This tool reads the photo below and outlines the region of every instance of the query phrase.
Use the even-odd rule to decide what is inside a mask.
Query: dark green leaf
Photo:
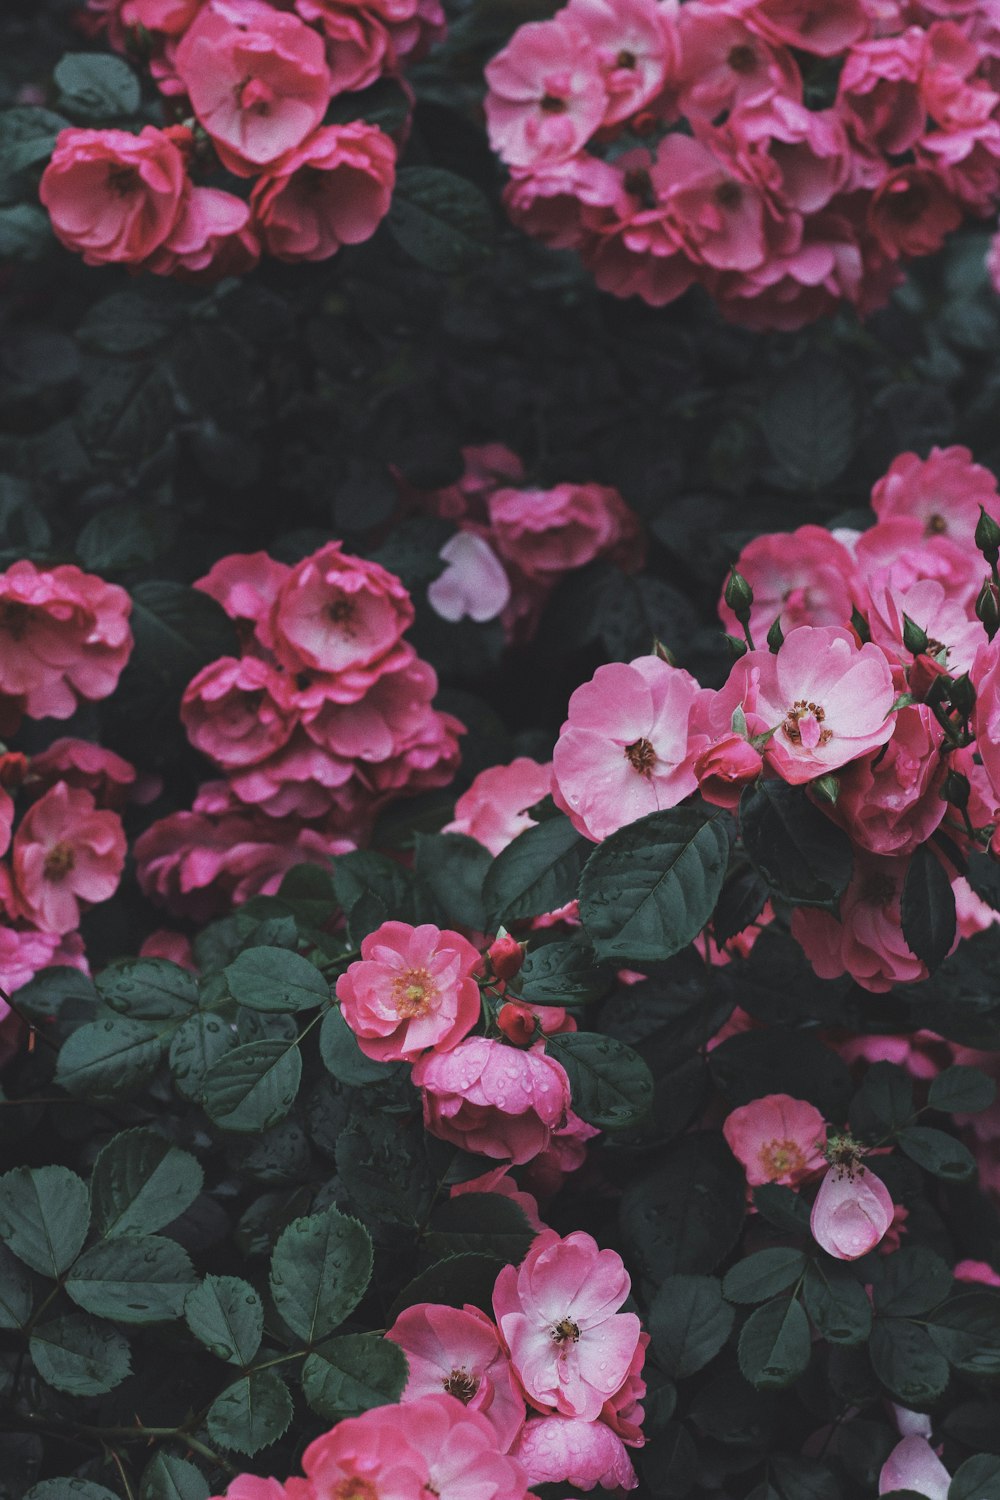
[[[370,1408],[396,1402],[406,1384],[408,1373],[407,1361],[402,1349],[391,1341],[373,1334],[354,1334],[328,1340],[306,1358],[301,1375],[303,1392],[311,1408],[326,1421],[332,1422],[359,1415]]]
[[[509,1263],[518,1263],[530,1247],[534,1233],[519,1205],[510,1199],[494,1193],[475,1193],[469,1192],[447,1199],[434,1210],[425,1242],[428,1253],[441,1258],[467,1253],[489,1254]]]
[[[345,1020],[339,1006],[334,1005],[324,1016],[319,1033],[319,1051],[324,1064],[331,1075],[349,1087],[362,1087],[369,1084],[385,1081],[390,1074],[391,1065],[370,1059],[361,1051],[357,1038]]]
[[[857,442],[857,407],[852,382],[840,364],[813,351],[782,372],[769,391],[762,409],[762,426],[772,454],[791,481],[819,488],[831,483],[843,472],[851,458]]]
[[[720,894],[713,917],[713,933],[716,943],[721,947],[756,920],[770,896],[770,888],[754,869],[744,869],[727,880]]]
[[[907,1156],[932,1174],[949,1181],[964,1181],[974,1177],[976,1169],[975,1160],[967,1147],[945,1132],[922,1126],[911,1126],[899,1132],[897,1138],[898,1144]]]
[[[695,1275],[670,1276],[663,1282],[649,1310],[648,1321],[657,1363],[668,1376],[678,1379],[692,1375],[709,1363],[726,1343],[734,1323],[734,1311],[723,1300],[721,1287],[717,1278]]]
[[[508,988],[529,1003],[541,1005],[574,1006],[598,1000],[608,992],[613,982],[611,972],[600,967],[590,946],[578,941],[557,941],[529,949],[521,969]]]
[[[4,1244],[0,1243],[0,1329],[14,1329],[23,1327],[31,1316],[33,1304],[32,1280],[24,1265],[20,1264]]]
[[[0,179],[6,178],[45,161],[50,157],[58,135],[69,124],[65,118],[49,110],[33,106],[18,106],[0,113]]]
[[[420,1273],[402,1289],[389,1311],[387,1321],[391,1323],[404,1308],[420,1303],[431,1302],[459,1308],[469,1303],[492,1315],[492,1295],[497,1276],[507,1262],[496,1256],[474,1253],[463,1253],[443,1258]]]
[[[976,895],[995,910],[1000,910],[1000,861],[983,852],[973,851],[967,856],[965,876]]]
[[[414,868],[417,874],[432,892],[446,921],[484,932],[487,925],[482,893],[485,876],[492,862],[491,854],[477,840],[458,834],[416,835]]]
[[[121,1383],[130,1372],[130,1352],[127,1339],[109,1324],[81,1313],[59,1318],[35,1329],[30,1341],[30,1352],[39,1376],[56,1389],[73,1396],[91,1396],[105,1393]]]
[[[778,1298],[756,1309],[744,1325],[740,1335],[738,1350],[740,1370],[756,1389],[780,1389],[792,1384],[805,1370],[809,1361],[811,1346],[808,1320],[799,1302],[794,1299]]]
[[[55,68],[55,81],[60,91],[59,104],[72,118],[84,122],[105,122],[133,114],[138,110],[141,99],[140,84],[124,59],[105,53],[75,53],[65,55]]]
[[[590,846],[576,831],[567,818],[560,816],[540,823],[524,831],[508,845],[491,865],[485,876],[482,895],[490,930],[558,909],[576,896],[580,873]]]
[[[201,1190],[204,1173],[196,1158],[175,1146],[152,1130],[139,1128],[119,1134],[103,1148],[95,1163],[90,1186],[90,1196],[95,1228],[106,1239],[121,1236],[152,1234],[183,1214]]]
[[[933,971],[945,960],[955,941],[957,921],[955,898],[950,879],[941,861],[934,853],[930,844],[920,844],[911,857],[904,880],[901,899],[901,915],[903,936],[910,950]]]
[[[810,1261],[804,1284],[804,1306],[818,1333],[830,1343],[851,1346],[864,1343],[870,1335],[872,1324],[872,1308],[863,1286],[851,1277],[834,1272],[827,1263],[819,1261]]]
[[[321,1213],[296,1220],[285,1229],[275,1247],[271,1260],[270,1285],[275,1304],[288,1326],[310,1344],[324,1338],[334,1331],[357,1305],[366,1290],[372,1271],[372,1247],[370,1235],[363,1225],[331,1206]]]
[[[31,261],[39,258],[55,243],[48,214],[40,206],[33,203],[19,203],[0,207],[0,258],[18,261]]]
[[[213,1011],[200,1011],[182,1022],[172,1037],[169,1050],[169,1064],[177,1092],[185,1099],[199,1101],[202,1096],[205,1077],[212,1066],[228,1051],[237,1046],[237,1039],[231,1024]]]
[[[787,1247],[776,1247],[756,1252],[741,1260],[727,1272],[723,1282],[723,1293],[729,1302],[750,1304],[762,1302],[786,1290],[799,1280],[806,1268],[806,1260],[803,1252]]]
[[[776,779],[763,781],[744,792],[740,805],[740,828],[746,852],[758,871],[774,890],[796,904],[829,904],[839,896],[850,881],[853,865],[852,847],[847,835],[814,805],[803,788]]]
[[[238,1380],[224,1390],[214,1401],[208,1411],[206,1421],[209,1433],[213,1440],[224,1448],[251,1455],[274,1442],[286,1431],[293,1416],[293,1403],[287,1387],[275,1370],[261,1370]]]
[[[850,1107],[850,1122],[852,1130],[863,1140],[880,1141],[886,1136],[895,1134],[909,1123],[914,1113],[912,1081],[901,1068],[891,1063],[879,1061],[873,1064],[868,1070],[860,1088],[852,1100]]]
[[[995,1377],[1000,1374],[1000,1296],[991,1290],[958,1292],[942,1307],[936,1309],[929,1323],[929,1333],[934,1345],[954,1367],[968,1374]]]
[[[732,1105],[743,1105],[766,1095],[779,1093],[812,1102],[828,1120],[841,1119],[845,1115],[851,1087],[850,1072],[837,1053],[807,1032],[771,1027],[739,1033],[728,1038],[712,1050],[709,1061],[713,1079]]]
[[[682,1273],[703,1274],[713,1269],[731,1250],[743,1228],[745,1211],[745,1176],[719,1138],[708,1133],[686,1137],[670,1147],[656,1168],[632,1182],[621,1197],[620,1216],[623,1235],[642,1274],[656,1286],[668,1275]]]
[[[139,1490],[139,1500],[209,1500],[210,1492],[207,1481],[197,1468],[188,1460],[161,1451],[151,1461],[143,1472]]]
[[[981,1454],[968,1459],[956,1470],[949,1488],[947,1500],[1000,1500],[1000,1456]]]
[[[186,1295],[195,1283],[195,1274],[187,1253],[172,1240],[150,1235],[130,1235],[98,1243],[77,1260],[65,1283],[67,1293],[85,1312],[127,1324],[141,1324],[167,1321],[181,1317]]]
[[[670,1421],[666,1427],[642,1452],[640,1463],[643,1479],[650,1495],[657,1500],[682,1500],[694,1487],[698,1472],[698,1453],[694,1440],[686,1427],[678,1421]]]
[[[808,1206],[796,1191],[778,1184],[764,1184],[753,1189],[753,1205],[764,1218],[784,1234],[804,1234],[809,1232],[810,1211]]]
[[[192,1333],[216,1357],[241,1366],[248,1365],[256,1353],[263,1335],[264,1311],[260,1297],[250,1284],[238,1277],[207,1275],[201,1285],[188,1292],[184,1305],[184,1316]]]
[[[945,1069],[932,1080],[928,1095],[928,1104],[934,1109],[947,1113],[976,1113],[989,1109],[996,1099],[997,1089],[995,1081],[976,1068],[957,1065]]]
[[[404,167],[398,171],[388,222],[390,230],[400,247],[422,266],[448,275],[475,268],[489,253],[494,235],[492,215],[488,202],[472,183],[439,167]]]
[[[563,1065],[569,1078],[574,1111],[588,1123],[607,1131],[627,1128],[641,1119],[650,1108],[653,1098],[653,1078],[647,1065],[635,1051],[624,1043],[600,1034],[577,1031],[547,1038],[546,1052]]]
[[[880,1318],[875,1321],[869,1345],[871,1363],[877,1377],[896,1400],[908,1406],[926,1406],[940,1395],[948,1382],[948,1363],[936,1347],[929,1332],[917,1323],[898,1318]]]
[[[61,1165],[35,1168],[17,1168],[0,1177],[0,1237],[12,1253],[31,1268],[49,1277],[57,1277],[75,1260],[83,1245],[89,1225],[90,1209],[86,1186],[76,1174]]]
[[[71,1034],[60,1051],[55,1080],[74,1096],[99,1101],[112,1101],[133,1094],[144,1085],[156,1070],[162,1053],[163,1041],[155,1028],[145,1023],[118,1017],[82,1025]]]
[[[25,1495],[24,1500],[118,1500],[117,1496],[103,1485],[77,1478],[61,1478],[41,1481]]]
[[[330,985],[313,964],[298,954],[282,948],[262,946],[245,950],[224,970],[229,991],[239,1003],[254,1010],[266,1012],[292,1013],[326,1004],[330,998]]]
[[[297,1043],[275,1038],[247,1043],[228,1052],[212,1066],[205,1077],[203,1099],[204,1109],[221,1129],[256,1134],[267,1129],[285,1117],[294,1103],[301,1078],[302,1063]]]
[[[198,987],[194,975],[180,966],[163,958],[146,958],[135,960],[123,960],[108,966],[97,976],[96,985],[101,997],[109,1008],[134,1020],[152,1022],[188,1016],[198,1003]]]
[[[783,1500],[840,1500],[841,1489],[836,1476],[826,1462],[813,1458],[776,1452],[770,1459],[770,1473]]]
[[[881,1273],[874,1282],[874,1298],[876,1311],[881,1316],[907,1317],[929,1312],[947,1297],[952,1287],[952,1273],[941,1258],[925,1246],[908,1246],[900,1249],[886,1259]]]

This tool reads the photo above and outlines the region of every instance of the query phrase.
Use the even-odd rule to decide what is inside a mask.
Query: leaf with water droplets
[[[203,1170],[195,1157],[175,1146],[151,1129],[137,1128],[115,1136],[98,1156],[91,1179],[90,1194],[95,1226],[104,1238],[153,1233],[182,1215],[200,1192],[203,1181]]]
[[[565,1067],[570,1082],[573,1110],[586,1122],[604,1130],[625,1129],[637,1123],[648,1112],[653,1100],[653,1078],[649,1068],[637,1052],[621,1041],[595,1033],[572,1032],[549,1037],[546,1042],[546,1052]]]
[[[247,1043],[228,1052],[209,1070],[204,1080],[203,1104],[206,1111],[221,1129],[247,1133],[256,1133],[266,1130],[286,1116],[294,1103],[301,1079],[302,1065],[297,1034],[294,1039],[271,1038]]]
[[[143,1022],[117,1017],[82,1025],[68,1037],[60,1052],[56,1072],[56,1081],[72,1095],[97,1101],[114,1101],[139,1090],[155,1072],[162,1052],[162,1040],[156,1029]]]
[[[208,1275],[202,1284],[188,1292],[184,1308],[185,1319],[194,1336],[217,1357],[231,1363],[245,1366],[254,1358],[261,1341],[264,1323],[263,1303],[257,1293],[249,1283],[237,1277]]]
[[[560,814],[527,829],[512,841],[492,863],[485,875],[482,894],[490,932],[517,921],[558,909],[575,897],[580,873],[590,845],[580,836],[566,817]]]
[[[231,994],[240,1004],[254,1010],[287,1014],[328,1004],[330,997],[330,985],[315,966],[299,954],[278,947],[258,946],[243,951],[225,970],[226,983]]]
[[[62,1317],[37,1328],[32,1335],[29,1347],[38,1374],[47,1383],[68,1395],[89,1396],[103,1394],[119,1385],[130,1372],[130,1350],[127,1340],[108,1323],[81,1313]]]
[[[144,1471],[140,1482],[139,1500],[209,1500],[210,1493],[209,1486],[201,1472],[189,1461],[172,1454],[160,1452],[153,1458]]]
[[[172,1037],[169,1053],[169,1064],[177,1091],[184,1099],[197,1100],[201,1098],[205,1078],[210,1068],[227,1052],[239,1043],[231,1024],[212,1011],[200,1011],[183,1022]]]
[[[287,1386],[274,1370],[266,1369],[257,1371],[238,1380],[224,1390],[210,1406],[206,1420],[209,1433],[216,1443],[225,1448],[251,1455],[274,1442],[285,1432],[292,1418],[294,1408]]]
[[[186,1294],[195,1282],[195,1274],[187,1253],[172,1240],[157,1236],[134,1235],[100,1242],[87,1251],[75,1264],[65,1284],[68,1295],[87,1312],[125,1324],[143,1324],[167,1321],[181,1317]]]
[[[0,1177],[0,1235],[10,1251],[31,1268],[49,1277],[57,1277],[75,1260],[85,1240],[90,1220],[90,1210],[86,1186],[78,1176],[67,1168],[53,1165],[36,1168],[17,1168]]]
[[[329,1340],[307,1357],[302,1368],[302,1388],[309,1405],[324,1420],[334,1422],[398,1400],[406,1384],[408,1373],[407,1361],[402,1349],[390,1340],[374,1334],[352,1334]]]
[[[298,1219],[287,1227],[276,1244],[271,1260],[270,1287],[277,1309],[292,1330],[310,1343],[330,1335],[358,1305],[370,1281],[373,1259],[371,1236],[362,1224],[331,1206],[321,1213]]]

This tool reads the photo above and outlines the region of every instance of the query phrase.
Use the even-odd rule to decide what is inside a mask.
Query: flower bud
[[[931,702],[931,690],[947,676],[946,670],[932,657],[926,654],[921,654],[914,657],[907,676],[908,687],[914,702]],[[943,696],[942,687],[947,685],[942,683],[936,690],[939,702]]]
[[[995,569],[1000,558],[1000,526],[980,505],[980,515],[975,528],[975,542],[991,569]]]
[[[927,652],[929,644],[929,638],[925,630],[903,613],[903,646],[915,657]]]
[[[753,602],[753,591],[747,580],[739,573],[734,565],[731,570],[730,576],[725,587],[724,596],[725,603],[732,611],[741,625],[747,625],[749,621]]]
[[[509,980],[517,974],[523,963],[525,955],[525,945],[519,942],[508,933],[502,932],[496,938],[487,951],[487,956],[490,962],[494,976],[501,980]]]
[[[954,679],[949,690],[949,696],[952,707],[967,720],[974,710],[976,699],[976,692],[968,673],[965,673]]]
[[[734,660],[738,660],[747,653],[749,648],[745,642],[734,636],[726,634],[724,638]]]
[[[21,786],[27,778],[29,767],[28,757],[22,753],[10,751],[0,755],[0,786],[8,791],[15,790]]]
[[[892,1222],[895,1207],[888,1190],[879,1178],[860,1164],[838,1164],[831,1167],[821,1185],[811,1212],[810,1226],[814,1239],[826,1252],[837,1259],[853,1261],[868,1253],[883,1239]]]
[[[970,795],[970,785],[968,779],[962,774],[953,770],[949,770],[943,782],[941,793],[942,799],[952,804],[961,810],[967,807]]]
[[[695,761],[693,767],[702,797],[714,805],[730,809],[737,807],[742,789],[756,780],[763,770],[763,761],[759,752],[738,734],[731,734],[723,737],[700,754]]]
[[[497,1026],[507,1039],[516,1046],[529,1047],[533,1042],[539,1026],[538,1019],[528,1005],[522,1002],[507,1001],[500,1009],[497,1015]]]
[[[989,639],[992,640],[1000,629],[1000,594],[995,583],[989,577],[984,583],[977,598],[975,605],[975,612],[985,628]]]
[[[769,630],[766,639],[767,645],[771,653],[776,654],[780,649],[784,641],[784,635],[779,616],[775,620]]]

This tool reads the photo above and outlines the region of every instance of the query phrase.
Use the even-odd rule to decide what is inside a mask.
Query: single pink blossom
[[[249,554],[229,554],[218,561],[194,586],[217,601],[229,617],[244,625],[255,625],[267,619],[279,588],[291,571],[289,565],[275,561],[264,551]]]
[[[77,929],[83,908],[109,899],[118,887],[125,860],[126,842],[120,819],[115,812],[98,810],[93,797],[87,791],[74,789],[60,781],[29,808],[14,837],[12,849],[13,894],[18,912],[41,930],[63,936]]]
[[[187,686],[181,701],[180,713],[191,744],[225,769],[254,765],[288,744],[296,721],[286,677],[260,658],[247,656],[240,659],[222,657],[202,669]]]
[[[748,1184],[753,1187],[772,1182],[795,1188],[815,1175],[825,1164],[826,1123],[820,1111],[812,1104],[783,1094],[771,1094],[732,1110],[723,1124],[723,1131],[728,1145],[745,1169]]]
[[[654,99],[676,61],[676,43],[673,12],[657,0],[570,0],[560,14],[586,32],[595,53],[609,101],[604,116],[605,125],[623,121]]]
[[[359,120],[321,128],[271,166],[257,180],[251,194],[253,226],[267,252],[288,262],[327,260],[343,246],[368,241],[388,211],[395,179],[396,148],[391,138],[378,127]]]
[[[890,1228],[894,1215],[894,1206],[888,1189],[871,1170],[858,1164],[850,1166],[832,1165],[821,1185],[811,1212],[810,1225],[814,1240],[828,1253],[840,1260],[856,1260],[876,1247]]]
[[[61,781],[72,787],[90,792],[99,808],[108,808],[121,812],[128,801],[145,801],[148,788],[137,783],[136,768],[114,752],[93,742],[71,737],[60,737],[48,745],[45,750],[31,757],[29,775],[24,788],[35,797]]]
[[[997,478],[987,469],[974,463],[970,449],[956,445],[946,448],[933,447],[926,460],[909,451],[895,458],[886,473],[875,485],[871,497],[872,507],[881,522],[896,517],[909,517],[920,521],[927,537],[948,536],[966,546],[971,545],[981,506],[996,520],[1000,521],[1000,497],[997,492]]]
[[[617,1433],[602,1421],[553,1415],[531,1419],[522,1430],[513,1451],[526,1470],[529,1482],[533,1484],[570,1483],[581,1489],[635,1490],[639,1482],[626,1449]]]
[[[925,1437],[915,1435],[904,1438],[891,1452],[879,1474],[879,1495],[897,1491],[910,1491],[922,1496],[927,1500],[946,1500],[952,1478]]]
[[[891,737],[884,749],[867,755],[842,768],[838,776],[840,790],[835,806],[824,808],[828,815],[849,833],[854,843],[878,855],[908,855],[927,840],[942,821],[948,808],[939,793],[948,766],[940,753],[944,734],[928,706],[919,703],[899,710]]]
[[[497,489],[487,501],[492,537],[501,556],[516,565],[530,580],[554,583],[561,575],[625,546],[634,549],[638,536],[638,521],[617,490],[595,484],[563,484],[549,490]]]
[[[702,798],[714,805],[734,809],[738,806],[742,790],[759,778],[763,770],[763,757],[743,736],[733,733],[721,738],[697,755],[693,767]]]
[[[195,185],[186,197],[176,224],[162,244],[144,264],[145,268],[155,273],[198,284],[212,282],[227,276],[245,275],[255,267],[260,257],[260,245],[250,226],[250,209],[242,199],[219,189]]]
[[[475,839],[496,856],[522,832],[536,824],[526,811],[543,799],[551,789],[552,763],[540,763],[528,757],[519,757],[506,765],[491,766],[478,774],[468,789],[456,801],[454,819],[441,830],[445,833],[459,833]]]
[[[735,566],[753,589],[753,602],[750,614],[750,629],[759,646],[776,620],[786,636],[798,626],[846,626],[850,621],[856,589],[854,561],[848,549],[824,528],[807,524],[790,533],[767,533],[752,540],[741,552]],[[719,602],[719,616],[728,631],[739,633],[738,622],[722,596]]]
[[[484,102],[491,146],[510,167],[525,167],[571,158],[601,125],[609,100],[599,61],[586,30],[562,15],[552,20],[529,23],[518,28],[508,45],[489,62],[485,71],[489,91]]]
[[[855,857],[854,876],[840,900],[839,917],[815,907],[795,907],[790,918],[791,933],[803,949],[819,978],[835,978],[846,972],[863,988],[875,993],[887,993],[895,984],[913,982],[927,977],[926,965],[913,954],[903,935],[900,902],[908,860],[863,854],[859,849]]]
[[[561,1064],[546,1055],[541,1043],[526,1051],[485,1037],[469,1036],[450,1051],[425,1053],[414,1065],[411,1079],[423,1092],[424,1127],[434,1135],[466,1150],[498,1160],[509,1159],[516,1165],[530,1161],[548,1147],[553,1131],[564,1124],[570,1108],[569,1081]]]

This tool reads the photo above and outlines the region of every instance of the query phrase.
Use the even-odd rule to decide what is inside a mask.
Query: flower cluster
[[[524,467],[517,455],[499,443],[463,449],[464,473],[456,483],[443,490],[403,495],[413,504],[458,526],[456,534],[445,543],[439,555],[447,567],[428,589],[429,602],[439,616],[453,622],[467,617],[479,622],[500,618],[508,640],[524,642],[534,635],[546,600],[562,576],[604,557],[629,573],[641,569],[646,551],[638,520],[617,490],[594,483],[562,483],[546,490],[526,486]]]
[[[137,135],[121,129],[64,129],[42,179],[41,196],[58,238],[91,265],[119,263],[186,280],[209,281],[250,271],[263,252],[289,262],[326,260],[344,245],[368,240],[388,210],[395,177],[396,145],[379,127],[358,120],[324,124],[332,99],[395,74],[440,31],[444,16],[435,0],[372,0],[360,5],[298,0],[293,10],[262,0],[91,0],[92,19],[123,52],[141,37],[156,81],[179,124],[143,127]],[[226,187],[215,185],[222,168]]]
[[[969,935],[993,919],[961,878],[965,853],[989,846],[1000,815],[1000,614],[996,568],[1000,536],[1000,499],[995,478],[960,447],[899,456],[873,490],[874,525],[864,532],[811,527],[759,537],[744,548],[719,604],[722,621],[744,635],[730,638],[737,658],[721,690],[704,689],[688,674],[657,655],[600,667],[573,695],[553,756],[553,794],[580,832],[596,842],[645,814],[674,806],[697,791],[710,803],[736,810],[742,791],[764,776],[807,788],[815,804],[850,837],[854,872],[836,915],[817,906],[795,906],[790,929],[821,978],[850,974],[863,988],[879,992],[928,973],[902,933],[901,894],[916,851],[928,849],[956,890],[959,935]]]
[[[438,687],[435,672],[403,637],[413,618],[413,605],[399,579],[378,564],[348,555],[333,541],[292,567],[261,553],[226,556],[197,585],[219,602],[241,632],[242,654],[210,662],[186,687],[180,712],[191,743],[217,767],[223,778],[203,783],[191,811],[177,812],[153,824],[135,844],[139,881],[147,895],[176,914],[202,919],[278,886],[283,872],[297,863],[326,863],[330,855],[354,848],[366,836],[377,813],[393,798],[448,784],[458,763],[459,721],[431,706]]]
[[[663,306],[696,282],[706,288],[727,318],[757,328],[795,329],[850,301],[863,315],[885,302],[905,260],[934,252],[967,212],[986,217],[1000,196],[1000,42],[986,0],[886,0],[570,0],[552,19],[524,24],[487,67],[486,114],[492,145],[512,172],[505,199],[513,222],[555,248],[577,250],[602,289]]]
[[[0,989],[13,992],[51,963],[86,967],[78,929],[81,916],[91,905],[107,900],[118,887],[126,856],[120,812],[136,788],[136,770],[112,751],[66,735],[32,756],[0,748],[0,857],[7,856],[0,866]],[[69,564],[44,570],[20,560],[0,575],[0,730],[9,738],[25,719],[69,719],[80,705],[106,698],[114,689],[131,652],[130,601],[125,591]],[[9,1012],[6,1002],[0,1001],[0,1020]]]

